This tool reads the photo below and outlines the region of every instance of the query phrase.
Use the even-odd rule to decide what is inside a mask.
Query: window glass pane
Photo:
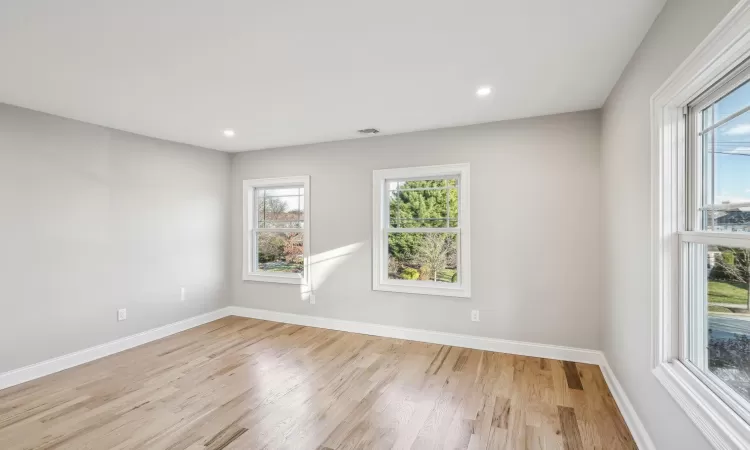
[[[445,179],[412,180],[400,181],[388,181],[389,217],[389,226],[393,228],[434,228],[457,227],[459,221],[458,182],[457,178]]]
[[[750,111],[707,133],[702,136],[703,158],[703,200],[702,205],[703,229],[714,231],[733,232],[750,232]],[[746,100],[750,102],[750,92],[743,90]],[[703,112],[704,116],[711,113],[710,109]]]
[[[746,82],[722,98],[711,106],[710,114],[705,117],[704,125],[708,126],[729,116],[750,105],[750,83]]]
[[[303,232],[283,232],[267,231],[257,230],[255,234],[257,254],[257,261],[256,270],[263,272],[297,273],[302,275],[304,266],[303,260],[304,250]]]
[[[257,215],[256,219],[259,228],[302,228],[304,221],[304,189],[300,187],[280,187],[282,188],[264,189],[256,189],[256,195]]]
[[[410,233],[390,232],[388,236],[388,278],[392,279],[452,283],[458,283],[458,233]]]
[[[689,298],[689,320],[690,324],[688,332],[689,358],[694,365],[746,401],[750,401],[750,295],[748,289],[748,269],[750,265],[750,249],[694,244],[690,244],[689,256],[692,261],[705,261],[705,266],[692,268],[690,273],[701,274],[705,267],[705,274],[701,276],[702,282],[692,284],[693,290]]]

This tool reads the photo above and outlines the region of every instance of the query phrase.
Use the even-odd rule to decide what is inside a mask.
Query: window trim
[[[373,290],[406,293],[467,298],[471,297],[470,228],[470,164],[457,164],[373,170],[373,197],[372,264]],[[413,281],[401,280],[391,280],[387,278],[387,243],[385,221],[388,216],[385,192],[385,183],[387,179],[442,177],[451,175],[459,175],[459,217],[458,240],[459,273],[457,286],[421,280],[417,286]],[[449,232],[456,232],[452,227]],[[436,232],[442,229],[436,228]]]
[[[678,324],[684,319],[680,304],[683,277],[679,250],[683,240],[695,238],[695,233],[688,231],[685,195],[695,195],[695,187],[687,184],[686,175],[681,169],[697,170],[694,164],[686,160],[690,136],[686,131],[693,125],[688,123],[687,106],[706,97],[705,93],[717,88],[717,84],[750,57],[750,0],[741,0],[651,98],[652,204],[652,372],[714,447],[724,449],[737,449],[750,448],[750,426],[723,400],[709,387],[707,381],[696,375],[679,357],[685,343]],[[727,237],[727,233],[713,232],[700,232],[718,237]]]
[[[243,280],[280,283],[308,286],[310,279],[310,218],[311,214],[310,205],[310,176],[294,176],[289,177],[258,179],[249,179],[243,180],[243,273]],[[257,188],[278,187],[301,184],[304,188],[304,225],[301,229],[303,233],[303,276],[297,276],[293,274],[278,274],[253,271],[252,264],[249,264],[249,256],[254,253],[254,242],[251,238],[257,222],[248,216],[249,201],[251,200],[249,193]],[[255,196],[252,196],[253,206],[252,213],[255,217]]]

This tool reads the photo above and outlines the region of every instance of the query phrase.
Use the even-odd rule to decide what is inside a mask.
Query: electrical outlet
[[[471,313],[471,321],[478,322],[479,322],[479,310],[472,310]]]
[[[117,314],[117,320],[119,321],[123,321],[127,319],[127,313],[126,309],[118,309]]]
[[[186,297],[186,291],[185,287],[182,287],[181,290],[180,297],[180,301],[183,302],[185,301]]]
[[[316,302],[315,294],[312,291],[309,296],[309,300],[310,304],[315,304]]]

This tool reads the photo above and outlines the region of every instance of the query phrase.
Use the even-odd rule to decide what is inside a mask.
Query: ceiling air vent
[[[372,128],[367,128],[365,129],[356,130],[361,134],[378,134],[380,131],[378,129]]]

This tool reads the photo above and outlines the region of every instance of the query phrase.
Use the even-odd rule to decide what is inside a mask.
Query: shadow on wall
[[[359,250],[366,242],[362,241],[310,256],[310,269],[311,283],[307,286],[304,285],[300,286],[301,301],[308,301],[311,292],[320,288],[334,271]]]

